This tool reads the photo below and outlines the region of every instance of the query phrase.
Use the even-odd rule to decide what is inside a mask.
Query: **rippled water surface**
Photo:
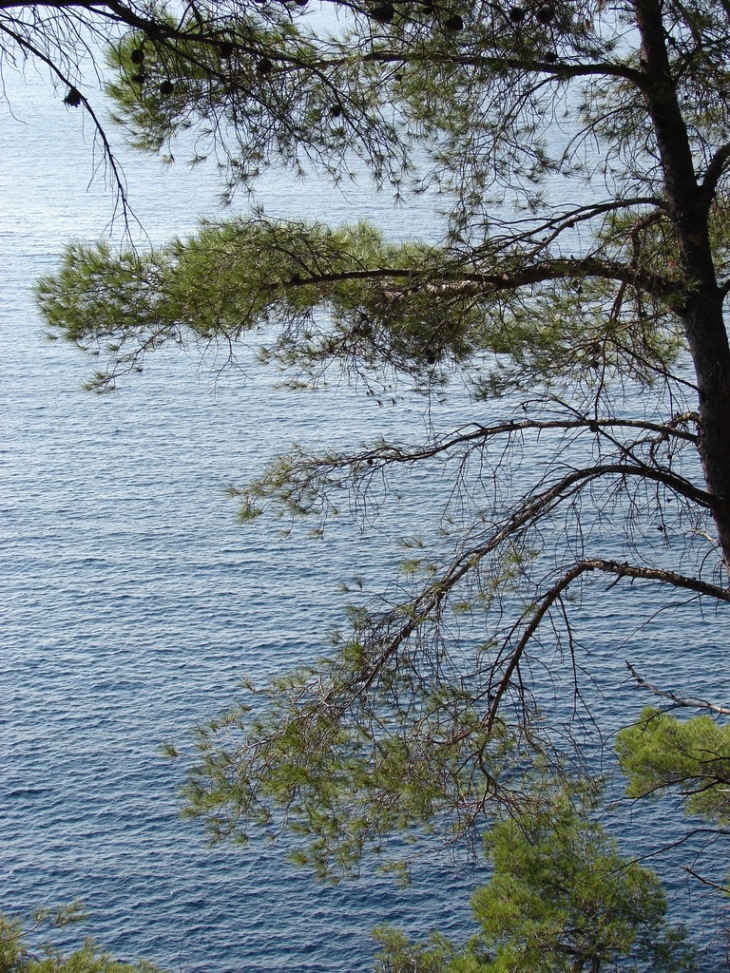
[[[396,563],[395,534],[416,524],[442,487],[437,481],[418,486],[383,528],[343,526],[321,541],[284,540],[270,530],[238,528],[224,486],[243,482],[289,441],[357,443],[385,432],[414,440],[423,421],[424,403],[405,394],[395,410],[338,387],[317,394],[284,392],[251,361],[245,371],[217,370],[214,356],[162,354],[110,396],[99,398],[81,390],[92,365],[72,348],[47,342],[31,297],[32,282],[52,268],[65,241],[102,235],[113,207],[101,172],[92,180],[91,144],[83,139],[79,117],[36,80],[11,85],[11,107],[0,108],[0,488],[2,560],[2,649],[0,667],[0,908],[16,911],[82,898],[91,917],[87,928],[119,956],[148,958],[175,971],[358,971],[372,967],[371,926],[382,921],[399,922],[420,933],[435,925],[459,933],[469,930],[467,897],[477,878],[434,856],[405,893],[375,877],[327,890],[288,866],[277,847],[246,856],[230,848],[206,849],[198,828],[177,819],[176,770],[158,755],[162,739],[184,741],[187,728],[230,702],[243,671],[257,676],[315,658],[343,602],[337,582],[354,574],[389,577]],[[622,660],[634,653],[721,702],[728,694],[727,625],[689,610],[674,611],[639,630],[646,605],[630,600],[589,606],[590,651],[606,657],[593,711],[610,725],[629,697]],[[164,170],[154,160],[125,159],[132,204],[153,240],[191,229],[198,214],[212,213],[218,188],[213,171]],[[394,234],[432,219],[424,208],[394,210],[363,186],[340,193],[280,178],[261,190],[268,211],[331,220],[375,215]],[[682,654],[681,625],[706,628],[702,653]],[[650,813],[642,825],[659,841],[665,822]],[[687,899],[676,882],[677,911],[687,915]],[[620,621],[621,641],[609,639]]]
[[[0,285],[2,433],[2,655],[0,659],[0,906],[15,911],[82,898],[91,917],[85,928],[121,957],[144,956],[174,970],[355,970],[371,968],[373,948],[368,931],[379,920],[414,922],[424,930],[438,921],[463,923],[472,877],[442,869],[436,878],[427,870],[407,894],[375,878],[335,890],[315,886],[307,875],[288,866],[277,848],[246,856],[230,849],[208,850],[198,829],[179,821],[175,771],[158,755],[161,740],[183,740],[188,727],[231,701],[243,672],[258,676],[315,658],[342,601],[337,583],[359,569],[372,573],[374,547],[383,569],[396,558],[385,537],[346,532],[314,545],[283,541],[268,530],[242,531],[223,488],[244,481],[292,440],[355,442],[384,431],[384,423],[421,424],[424,405],[415,401],[398,416],[338,389],[317,395],[282,393],[273,374],[217,369],[214,357],[161,355],[111,396],[99,398],[81,390],[93,366],[72,349],[47,342],[30,294],[35,279],[53,268],[63,244],[70,238],[94,239],[106,230],[113,204],[100,173],[93,181],[89,139],[83,142],[78,116],[33,80],[11,85],[11,108],[0,115]],[[172,169],[130,157],[124,161],[132,205],[153,240],[192,229],[198,215],[214,212],[219,188],[213,172]],[[293,181],[264,199],[270,212],[334,219],[373,214],[370,188],[341,194]],[[394,232],[405,215],[390,216]]]

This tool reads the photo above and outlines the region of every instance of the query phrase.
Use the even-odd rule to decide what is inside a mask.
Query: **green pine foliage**
[[[687,812],[724,827],[730,823],[730,725],[717,722],[708,714],[684,720],[652,707],[646,707],[636,723],[622,730],[617,736],[617,750],[622,768],[628,779],[628,795],[635,798],[648,797],[657,798],[669,792],[681,794]]]
[[[213,838],[293,833],[295,856],[326,876],[346,875],[369,849],[387,855],[394,830],[412,838],[431,827],[450,839],[469,841],[501,809],[519,804],[518,769],[546,758],[559,768],[581,753],[578,739],[552,737],[531,694],[531,676],[549,659],[572,659],[576,681],[582,668],[571,612],[588,587],[641,585],[649,605],[678,589],[721,604],[729,602],[730,516],[720,498],[730,495],[728,344],[722,309],[728,291],[730,138],[728,14],[718,2],[553,0],[502,7],[477,0],[377,3],[372,0],[240,3],[190,3],[175,20],[161,7],[115,8],[121,33],[109,43],[110,93],[119,121],[140,148],[165,154],[183,133],[198,157],[215,155],[226,175],[230,195],[272,166],[348,179],[354,170],[395,195],[432,192],[444,216],[441,240],[391,239],[367,222],[335,228],[312,222],[270,220],[261,209],[202,224],[197,234],[151,251],[74,243],[56,272],[38,283],[38,300],[51,332],[100,357],[95,387],[106,388],[164,344],[218,343],[235,357],[238,341],[260,340],[262,360],[276,362],[294,386],[349,378],[367,392],[409,384],[425,395],[447,396],[457,382],[472,396],[474,422],[436,437],[429,427],[411,444],[382,441],[314,454],[296,445],[232,494],[240,497],[242,520],[311,517],[319,535],[337,510],[376,509],[401,474],[419,470],[453,484],[433,527],[440,544],[415,550],[382,598],[356,593],[344,624],[310,668],[244,690],[242,702],[197,731],[185,789],[187,813],[203,818]],[[537,473],[529,458],[548,442],[551,456]]]
[[[107,388],[162,344],[217,343],[235,356],[238,341],[258,336],[262,359],[281,365],[294,386],[349,378],[365,392],[409,386],[426,396],[448,396],[454,384],[472,398],[472,421],[438,434],[428,424],[408,442],[379,441],[317,453],[296,445],[233,493],[242,498],[242,519],[267,524],[267,514],[312,518],[320,535],[336,511],[376,510],[406,473],[450,484],[434,520],[432,550],[412,542],[401,578],[384,579],[381,594],[355,593],[345,621],[309,668],[242,689],[242,700],[195,733],[185,790],[187,813],[202,819],[215,839],[290,834],[294,856],[328,878],[356,871],[362,854],[374,852],[395,869],[426,830],[468,844],[492,825],[493,883],[476,900],[485,951],[456,956],[440,938],[414,955],[414,963],[501,969],[664,969],[679,961],[664,938],[663,901],[650,874],[624,861],[585,808],[577,817],[558,800],[547,817],[525,818],[524,768],[581,766],[584,753],[583,679],[602,681],[601,656],[580,639],[580,608],[590,597],[621,598],[630,584],[651,618],[680,593],[723,609],[730,600],[730,350],[725,317],[730,284],[730,11],[720,0],[520,0],[504,5],[477,0],[206,1],[185,4],[175,20],[161,4],[105,6],[112,96],[118,120],[139,147],[168,155],[182,134],[197,159],[214,155],[226,175],[229,199],[272,166],[348,179],[356,172],[394,195],[433,193],[445,221],[440,241],[389,239],[374,226],[273,221],[260,210],[202,224],[197,234],[152,251],[71,244],[58,270],[38,284],[38,300],[51,332],[100,357],[96,388]],[[654,714],[618,740],[635,794],[685,786],[691,808],[723,822],[724,731],[705,721],[675,725]],[[544,713],[544,681],[569,695],[579,722],[568,726]],[[93,110],[77,71],[66,71],[68,109]],[[11,42],[34,57],[18,16]],[[46,36],[46,61],[73,30]],[[407,965],[409,945],[391,938],[391,955]]]
[[[92,940],[87,938],[80,947],[70,952],[62,952],[49,941],[38,939],[42,927],[49,926],[57,928],[82,921],[85,917],[79,903],[50,912],[46,910],[36,910],[27,926],[21,919],[0,913],[0,973],[161,973],[156,967],[146,962],[130,964],[115,960]]]
[[[523,809],[496,824],[486,835],[486,851],[493,870],[491,880],[472,895],[472,907],[479,931],[465,948],[458,948],[436,935],[428,943],[410,943],[402,932],[386,927],[376,930],[384,969],[390,973],[515,973],[613,973],[633,971],[689,971],[695,969],[695,958],[682,929],[666,922],[666,898],[655,873],[620,855],[616,842],[595,819],[595,798],[574,789],[542,794],[537,801],[527,799]]]

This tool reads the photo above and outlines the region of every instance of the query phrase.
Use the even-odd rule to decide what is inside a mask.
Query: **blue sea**
[[[428,421],[445,430],[469,418],[489,419],[484,404],[477,415],[462,392],[442,407],[399,387],[379,402],[338,378],[320,392],[284,390],[278,373],[257,364],[255,335],[233,368],[215,350],[161,353],[103,398],[82,389],[95,365],[74,348],[47,340],[31,291],[38,277],[53,270],[67,240],[122,237],[123,225],[88,123],[41,79],[6,76],[9,103],[0,102],[0,614],[0,910],[18,914],[80,898],[90,916],[78,936],[92,934],[121,959],[145,958],[169,970],[190,973],[362,971],[373,968],[372,926],[391,921],[420,936],[435,926],[457,938],[472,932],[467,899],[481,874],[434,845],[405,891],[366,868],[361,880],[326,888],[287,863],[284,847],[209,848],[199,826],[179,819],[181,771],[160,755],[161,742],[171,739],[184,750],[190,728],[233,701],[243,675],[256,679],[315,659],[325,648],[327,631],[343,616],[340,582],[361,574],[374,588],[396,578],[399,537],[418,529],[439,506],[451,484],[435,476],[408,481],[381,521],[340,519],[324,538],[283,537],[272,523],[240,528],[226,486],[244,483],[290,443],[355,445],[382,435],[416,442]],[[623,660],[642,660],[647,677],[666,678],[722,703],[730,696],[727,619],[678,604],[644,624],[648,605],[633,594],[623,601],[592,599],[581,612],[587,666],[600,674],[590,686],[592,712],[604,726],[619,726],[649,700],[629,687]],[[125,149],[122,132],[112,130],[134,213],[153,243],[193,230],[198,216],[216,214],[222,185],[214,166],[168,166]],[[336,188],[278,173],[262,181],[256,200],[271,214],[340,222],[371,217],[391,235],[439,235],[433,200],[396,207],[364,181]],[[679,858],[665,867],[674,914],[694,924],[706,940],[716,905],[699,889],[690,892]],[[676,836],[664,811],[636,809],[628,832],[642,852]],[[143,245],[145,237],[133,222],[130,230]],[[684,651],[683,629],[694,649]]]

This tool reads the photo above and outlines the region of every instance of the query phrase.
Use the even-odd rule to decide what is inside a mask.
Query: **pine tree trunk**
[[[715,287],[715,293],[707,295],[701,293],[695,297],[685,317],[685,328],[694,364],[699,392],[700,441],[699,450],[703,466],[707,490],[714,499],[712,512],[718,531],[718,539],[723,551],[726,567],[730,574],[730,352],[722,311],[722,299]]]
[[[707,490],[713,499],[712,511],[727,571],[730,575],[730,347],[723,317],[723,294],[717,283],[709,233],[709,214],[711,198],[695,173],[690,142],[678,101],[667,51],[661,4],[656,0],[635,0],[637,23],[641,36],[641,68],[645,101],[654,126],[663,170],[667,207],[674,226],[679,255],[679,266],[686,285],[686,300],[680,312],[694,365],[699,395],[699,449]]]

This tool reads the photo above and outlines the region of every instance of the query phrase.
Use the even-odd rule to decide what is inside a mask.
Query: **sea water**
[[[283,392],[275,372],[263,374],[252,354],[242,369],[219,369],[214,355],[160,354],[110,396],[97,398],[81,388],[95,366],[72,348],[49,342],[31,296],[35,280],[53,269],[66,241],[121,235],[123,223],[110,224],[114,199],[101,170],[94,175],[89,123],[33,77],[13,83],[0,120],[0,312],[2,424],[2,653],[0,657],[0,908],[17,913],[81,898],[90,917],[84,928],[121,958],[145,957],[172,970],[362,970],[372,965],[371,926],[383,921],[449,926],[464,920],[473,877],[451,868],[428,874],[406,893],[378,878],[328,889],[287,864],[284,850],[259,848],[253,856],[225,847],[209,851],[199,828],[179,821],[178,773],[159,753],[164,739],[185,743],[188,729],[232,702],[244,673],[257,678],[317,658],[343,604],[339,581],[372,569],[374,551],[384,575],[398,557],[379,530],[335,532],[319,544],[285,543],[274,529],[242,531],[224,488],[244,483],[292,441],[357,443],[386,432],[389,425],[421,426],[425,404],[415,399],[397,412],[350,394],[343,384],[321,394]],[[125,151],[115,131],[134,214],[154,242],[194,230],[198,215],[219,213],[220,182],[214,169],[169,168]],[[370,185],[336,190],[291,180],[259,198],[271,213],[341,221],[372,215],[375,201]],[[405,219],[402,209],[390,217],[392,226]]]
[[[283,391],[278,376],[241,350],[242,368],[225,368],[213,353],[160,352],[109,396],[96,397],[82,389],[94,365],[74,348],[48,341],[31,295],[36,278],[53,270],[66,241],[122,234],[103,168],[95,173],[90,126],[39,78],[9,79],[10,104],[0,105],[0,507],[2,647],[0,657],[0,908],[16,914],[81,898],[90,917],[84,928],[122,959],[144,957],[173,971],[361,971],[373,967],[372,925],[399,923],[418,936],[435,927],[458,938],[471,932],[467,897],[481,876],[436,847],[405,891],[367,871],[361,881],[326,888],[287,864],[284,848],[259,846],[247,853],[225,846],[208,849],[199,826],[178,819],[180,772],[159,755],[164,739],[185,746],[189,728],[233,701],[244,673],[256,679],[317,658],[345,603],[338,583],[359,574],[384,584],[396,575],[399,533],[407,534],[437,510],[449,483],[414,483],[385,523],[341,521],[323,539],[283,538],[269,525],[240,529],[225,486],[244,483],[290,443],[355,445],[385,435],[418,442],[427,419],[446,428],[476,414],[463,396],[444,409],[399,389],[395,408],[336,383],[316,393]],[[678,605],[645,628],[646,603],[592,603],[582,643],[605,663],[591,706],[598,721],[608,725],[642,704],[627,682],[623,659],[636,656],[721,703],[728,695],[727,624]],[[167,167],[123,149],[121,132],[111,130],[128,185],[130,203],[145,232],[156,242],[193,230],[198,216],[215,214],[221,186],[214,168]],[[272,215],[341,221],[372,217],[392,235],[439,232],[431,201],[397,209],[364,181],[338,189],[279,175],[262,183],[258,199]],[[641,845],[662,843],[674,834],[660,814],[638,812]],[[675,879],[671,892],[676,915],[691,919],[697,903]],[[681,625],[692,626],[693,654],[682,652]]]

